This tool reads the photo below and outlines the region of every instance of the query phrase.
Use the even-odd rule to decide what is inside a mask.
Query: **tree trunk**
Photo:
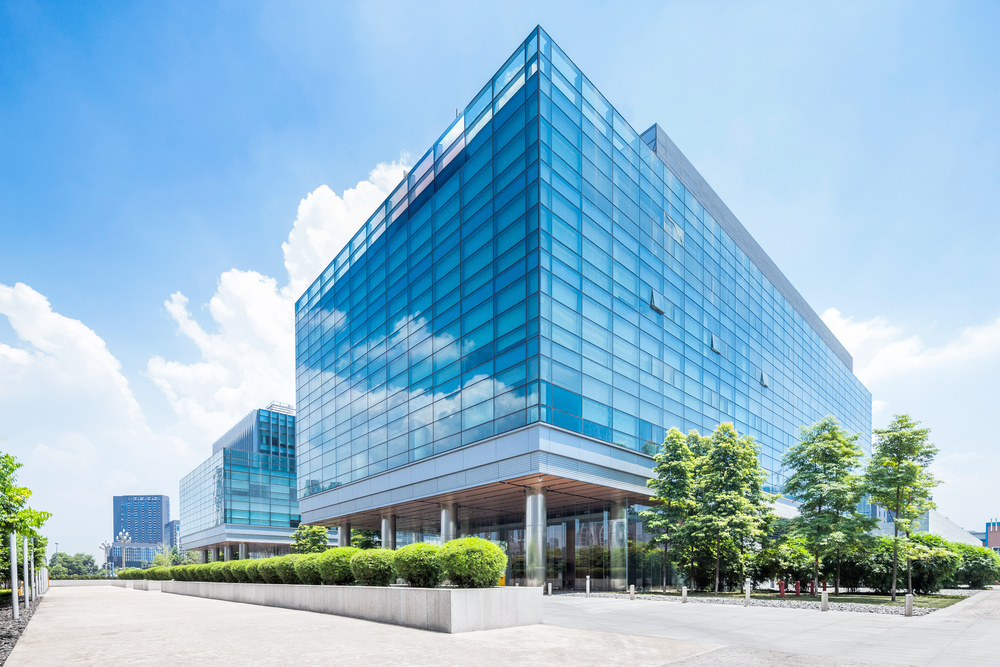
[[[819,559],[819,554],[817,551],[814,555],[814,587],[813,589],[814,595],[819,595],[818,571]]]
[[[835,595],[839,595],[839,585],[841,577],[841,561],[840,552],[838,549],[836,557],[837,560],[836,563],[837,570],[835,584]]]
[[[715,593],[717,596],[719,592],[720,582],[720,576],[721,554],[721,540],[718,540],[717,543],[716,562],[715,575]]]

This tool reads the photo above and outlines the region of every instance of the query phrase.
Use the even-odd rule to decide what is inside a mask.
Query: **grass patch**
[[[901,593],[897,594],[897,600],[892,602],[890,596],[885,595],[862,593],[843,593],[836,595],[830,589],[828,599],[831,603],[903,606],[905,602],[905,594]],[[945,608],[963,600],[968,597],[957,595],[914,595],[914,608]],[[711,592],[689,591],[689,597],[744,599],[744,593],[735,591],[727,592],[721,592],[717,595]],[[755,600],[782,600],[777,592],[767,591],[752,591],[751,598]],[[819,601],[821,597],[811,595],[805,592],[797,598],[793,592],[786,594],[785,600],[812,601]],[[651,593],[656,594],[680,597],[680,592],[669,592],[665,593]]]

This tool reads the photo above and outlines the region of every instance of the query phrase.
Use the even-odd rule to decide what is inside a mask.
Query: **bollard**
[[[905,597],[905,616],[909,617],[913,617],[913,595],[908,593]]]
[[[635,590],[635,585],[630,585],[629,588],[629,592],[630,600],[634,600],[636,599]]]
[[[821,611],[829,611],[828,592],[824,590],[821,594]]]
[[[681,602],[683,603],[687,603],[688,601],[688,590],[686,586],[682,586],[681,597]]]
[[[825,581],[824,580],[822,589],[824,592],[827,591],[827,582]]]
[[[552,596],[552,584],[551,582],[547,584],[547,590],[548,596]]]
[[[588,598],[590,597],[591,589],[591,579],[590,575],[586,575],[586,597]]]
[[[751,589],[751,581],[749,578],[745,580],[745,606],[748,607],[750,606]]]
[[[801,582],[796,580],[795,585],[795,594],[797,597],[801,595]]]
[[[779,595],[781,599],[785,598],[785,582],[780,580],[779,585]]]

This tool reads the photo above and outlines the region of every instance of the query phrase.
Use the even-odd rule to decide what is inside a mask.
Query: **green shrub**
[[[281,583],[288,584],[297,584],[301,583],[296,572],[296,563],[302,556],[302,554],[290,554],[281,556],[276,559],[276,566]]]
[[[949,543],[949,548],[960,556],[961,560],[959,567],[953,578],[953,584],[958,585],[967,585],[971,588],[982,588],[997,581],[1000,577],[1000,555],[988,547],[978,546],[961,543]]]
[[[394,552],[393,566],[397,575],[408,583],[411,587],[428,588],[434,588],[440,584],[444,576],[441,564],[438,558],[439,546],[425,543],[415,543],[401,548]]]
[[[245,569],[247,577],[249,583],[266,583],[260,571],[261,559],[252,559],[245,561],[246,565]]]
[[[318,585],[323,583],[319,568],[320,557],[320,553],[310,553],[300,555],[295,562],[295,568],[298,579],[302,584]]]
[[[209,582],[225,582],[226,580],[223,570],[225,563],[221,561],[212,562],[208,567],[208,573],[206,579]]]
[[[281,583],[281,579],[277,567],[277,556],[260,560],[259,571],[264,583],[271,583],[269,584]]]
[[[171,579],[170,570],[172,568],[166,567],[155,567],[145,570],[145,579],[150,580],[162,581]]]
[[[230,575],[235,583],[248,583],[249,581],[246,569],[250,561],[246,560],[239,560],[235,561],[231,561],[229,568]]]
[[[210,581],[209,577],[210,573],[211,563],[197,565],[193,569],[193,575],[191,579],[192,581],[205,582]]]
[[[506,570],[507,558],[500,547],[493,543],[479,537],[467,537],[449,541],[440,548],[438,556],[446,577],[451,583],[463,588],[484,588],[497,586],[499,580]]]
[[[144,570],[137,568],[125,568],[118,571],[117,578],[121,580],[140,580],[145,578]]]
[[[384,549],[359,550],[351,559],[351,567],[355,578],[359,585],[368,586],[388,586],[392,581],[394,577],[393,565],[394,555],[393,551]]]
[[[319,555],[319,568],[323,583],[329,585],[347,585],[355,583],[355,579],[351,564],[352,559],[360,550],[353,547],[338,547],[330,549]]]
[[[222,581],[229,583],[236,583],[235,577],[232,571],[232,567],[236,561],[224,561],[219,569],[220,569],[223,577]]]
[[[185,574],[185,566],[181,565],[173,566],[169,568],[170,572],[170,576],[173,580],[178,581],[186,581]]]

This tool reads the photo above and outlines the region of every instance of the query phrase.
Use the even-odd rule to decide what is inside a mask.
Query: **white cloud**
[[[115,494],[156,491],[170,492],[162,475],[175,475],[177,460],[183,460],[184,449],[181,441],[152,432],[117,360],[97,333],[79,321],[56,313],[44,296],[23,283],[10,286],[0,284],[0,314],[8,319],[18,339],[13,345],[0,344],[0,400],[4,409],[4,427],[0,435],[0,450],[14,454],[25,465],[20,479],[35,491],[31,506],[55,513],[45,530],[53,541],[94,552],[98,542],[110,532],[111,496]]]
[[[985,325],[966,327],[944,345],[937,347],[927,347],[918,335],[906,336],[900,328],[891,324],[883,316],[864,321],[856,321],[852,318],[843,316],[837,309],[831,308],[822,313],[822,318],[855,358],[855,374],[866,383],[933,368],[941,368],[973,363],[981,364],[1000,355],[1000,317]]]
[[[200,353],[197,361],[186,363],[155,356],[147,363],[146,375],[163,391],[179,419],[190,430],[210,442],[255,407],[262,407],[272,400],[294,403],[294,302],[402,179],[406,155],[397,162],[381,163],[362,181],[339,196],[324,184],[301,200],[288,240],[282,245],[289,280],[280,288],[277,279],[252,271],[232,269],[221,275],[216,292],[207,306],[212,325],[206,327],[198,322],[183,294],[175,292],[165,304],[166,311],[177,324],[179,334],[194,343]]]

